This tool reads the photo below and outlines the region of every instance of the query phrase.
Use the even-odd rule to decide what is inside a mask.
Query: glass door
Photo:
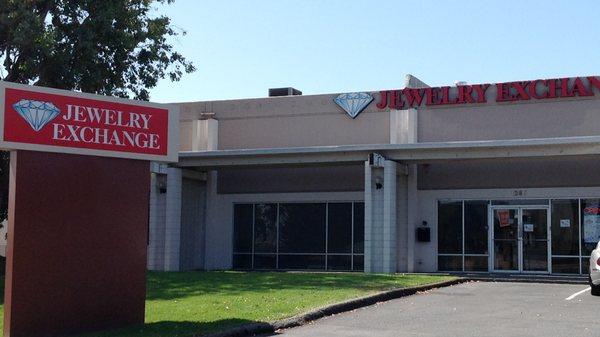
[[[522,256],[522,271],[527,272],[548,272],[548,211],[547,209],[522,209]]]
[[[496,271],[519,271],[519,208],[492,208],[493,234],[493,269]]]
[[[537,207],[497,207],[492,209],[491,216],[493,223],[492,237],[493,245],[493,270],[504,272],[540,272],[545,273],[549,271],[549,235],[548,209]]]

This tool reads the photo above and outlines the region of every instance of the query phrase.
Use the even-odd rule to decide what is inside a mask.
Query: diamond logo
[[[60,114],[60,110],[51,103],[32,100],[23,99],[13,105],[13,107],[17,112],[36,132],[40,131],[43,127],[53,119]]]
[[[350,117],[354,119],[358,114],[368,106],[373,99],[370,93],[358,92],[356,93],[344,93],[337,96],[334,100],[334,102],[347,112]]]

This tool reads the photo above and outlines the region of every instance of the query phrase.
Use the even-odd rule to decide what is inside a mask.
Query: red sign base
[[[149,162],[136,160],[26,151],[12,151],[11,156],[8,241],[7,252],[5,300],[4,337],[54,336],[144,323],[147,242],[150,175]]]

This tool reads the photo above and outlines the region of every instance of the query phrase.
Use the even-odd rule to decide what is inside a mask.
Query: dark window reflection
[[[245,270],[253,268],[252,267],[252,254],[233,254],[233,269],[241,270]]]
[[[578,257],[571,258],[557,257],[552,257],[552,272],[555,273],[579,274],[580,265],[580,261]]]
[[[313,270],[320,269],[325,269],[325,255],[279,255],[279,269]]]
[[[364,253],[364,202],[355,202],[354,205],[354,230],[353,228],[354,236],[354,254],[360,254]]]
[[[551,206],[551,218],[552,252],[553,255],[570,255],[579,256],[579,224],[578,220],[579,208],[577,199],[571,200],[553,200]],[[579,268],[579,264],[577,260],[577,271]],[[556,266],[561,270],[563,268]]]
[[[462,202],[440,202],[438,208],[438,253],[443,254],[462,254]]]
[[[438,270],[443,271],[462,271],[462,256],[438,256]]]
[[[353,270],[356,271],[364,271],[364,255],[354,255],[353,258]]]
[[[488,271],[488,257],[486,256],[465,256],[464,261],[464,267],[465,271],[480,271],[478,272]]]
[[[349,255],[328,255],[327,260],[327,270],[349,271],[352,269],[351,262],[351,256]]]
[[[279,232],[279,253],[325,253],[325,228],[326,216],[324,203],[290,203],[288,204],[280,204]]]
[[[352,249],[352,203],[328,203],[328,245],[327,247],[328,253],[351,253]]]
[[[254,269],[275,269],[276,267],[276,255],[274,254],[255,254],[254,257]]]
[[[364,270],[364,202],[336,202],[334,203],[288,203],[240,204],[234,205],[234,243],[233,268],[263,270],[277,269],[290,270],[319,270],[360,271]]]
[[[255,207],[254,241],[254,249],[255,253],[276,253],[277,227],[277,204],[257,204]]]
[[[465,254],[488,254],[488,201],[465,201]]]
[[[234,207],[234,247],[233,251],[236,253],[252,253],[252,237],[253,215],[253,204],[236,204]]]

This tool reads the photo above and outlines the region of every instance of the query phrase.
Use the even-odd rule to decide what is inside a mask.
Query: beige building
[[[379,272],[421,272],[446,271],[578,274],[586,270],[587,258],[600,237],[600,171],[597,163],[600,153],[600,81],[595,77],[585,77],[432,88],[409,74],[402,89],[373,92],[303,96],[293,90],[273,90],[274,97],[220,101],[181,103],[181,149],[179,162],[171,167],[153,165],[149,257],[149,270],[223,269],[328,270]]]

